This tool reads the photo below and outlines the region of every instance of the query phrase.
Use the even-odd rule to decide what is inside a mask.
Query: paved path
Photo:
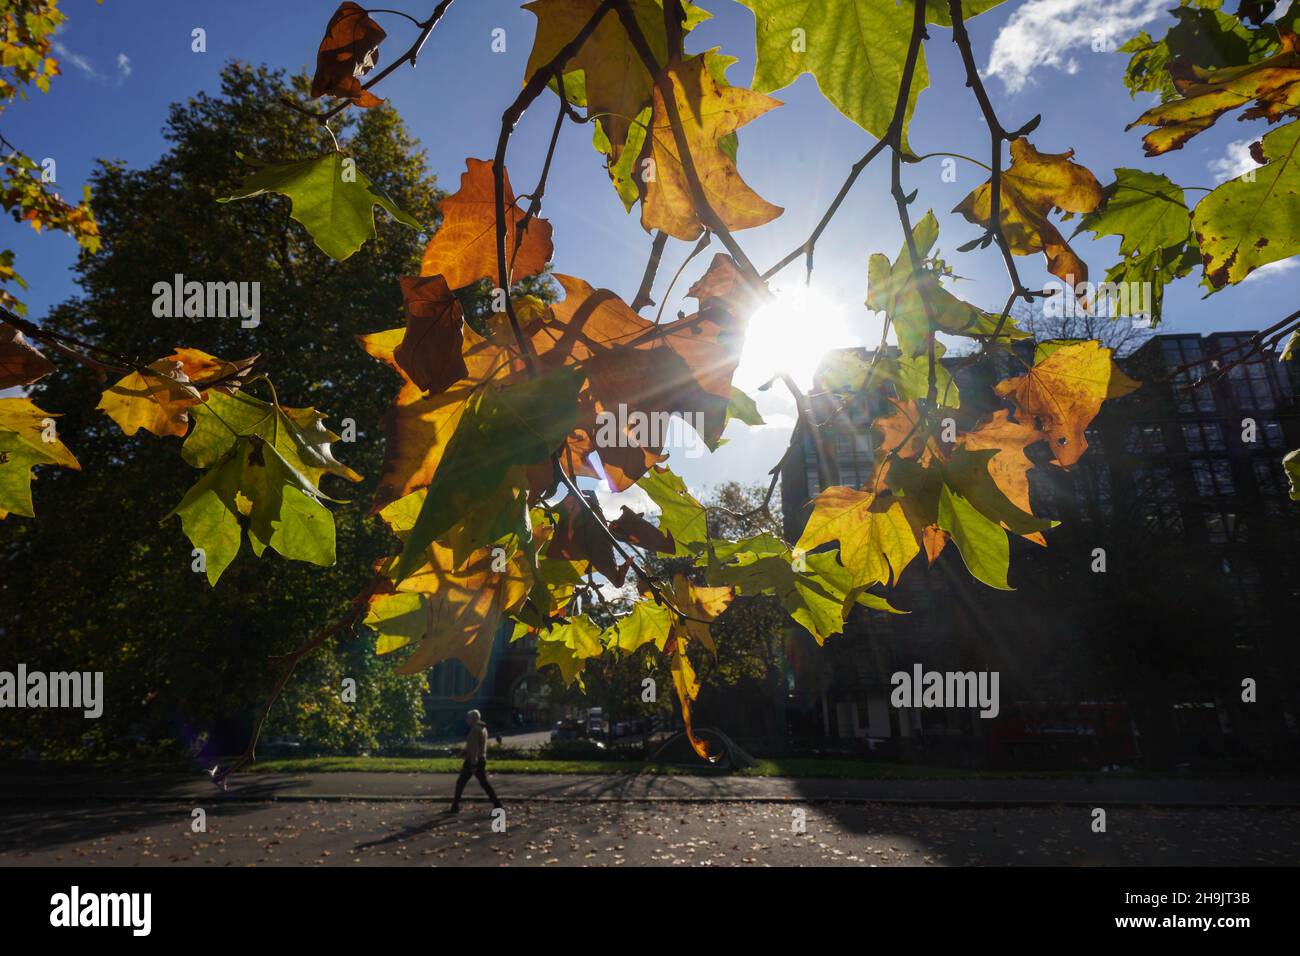
[[[427,801],[366,801],[227,802],[204,800],[206,831],[192,832],[194,804],[7,804],[0,816],[0,867],[41,865],[106,866],[489,866],[604,865],[609,866],[724,865],[911,866],[1018,865],[1056,866],[1137,865],[1293,866],[1300,857],[1300,810],[1121,808],[1108,810],[1106,833],[1092,832],[1092,811],[1079,807],[1015,807],[951,809],[903,805],[820,803],[797,806],[768,802],[507,803],[502,833],[484,804],[470,804],[453,817]]]
[[[703,803],[726,801],[764,802],[913,804],[940,807],[1035,806],[1300,807],[1300,779],[1294,777],[1162,778],[1091,777],[899,780],[847,780],[643,774],[575,775],[493,773],[494,785],[507,803],[592,802],[617,801]],[[0,774],[0,801],[22,803],[61,802],[156,802],[384,800],[449,800],[455,783],[453,774],[381,773],[240,774],[231,780],[228,792],[217,790],[205,775],[114,775],[71,773],[18,773]],[[476,783],[470,782],[467,798],[482,800]]]

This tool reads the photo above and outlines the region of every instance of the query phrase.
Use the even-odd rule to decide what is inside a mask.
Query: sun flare
[[[801,388],[809,388],[818,365],[827,351],[859,344],[859,339],[850,332],[843,305],[818,286],[799,284],[773,290],[773,298],[751,316],[737,376],[738,385],[750,388],[760,385],[779,373],[788,373]]]

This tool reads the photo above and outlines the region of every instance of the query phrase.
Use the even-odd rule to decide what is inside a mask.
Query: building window
[[[1255,478],[1261,493],[1265,495],[1282,495],[1286,490],[1286,483],[1280,462],[1264,459],[1257,459],[1252,462]]]
[[[1197,369],[1183,369],[1174,373],[1172,383],[1174,403],[1180,413],[1210,412],[1216,409],[1212,390],[1207,386],[1192,388],[1192,384],[1200,377]],[[1172,373],[1186,364],[1202,361],[1204,356],[1200,340],[1194,337],[1170,337],[1161,340],[1161,348],[1166,370]]]
[[[1221,426],[1217,423],[1186,423],[1181,426],[1186,448],[1189,452],[1223,451],[1226,447]]]
[[[1192,473],[1198,494],[1203,497],[1219,495],[1230,495],[1234,493],[1230,462],[1225,459],[1210,459],[1198,458],[1191,461]]]
[[[1274,419],[1267,419],[1260,423],[1259,434],[1265,447],[1272,449],[1283,449],[1285,445],[1285,440],[1280,422]]]
[[[1163,433],[1161,426],[1152,424],[1136,425],[1130,425],[1126,439],[1126,451],[1132,454],[1157,454],[1164,453],[1166,449]]]

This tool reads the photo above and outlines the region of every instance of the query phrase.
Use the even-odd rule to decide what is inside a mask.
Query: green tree
[[[336,565],[325,569],[269,555],[259,562],[244,551],[215,589],[191,569],[190,546],[175,519],[159,524],[198,474],[180,459],[175,442],[141,432],[130,439],[96,407],[103,384],[81,368],[41,380],[31,397],[59,418],[60,434],[75,442],[83,471],[42,475],[37,485],[43,512],[38,522],[6,521],[0,532],[0,603],[7,609],[0,631],[3,658],[46,670],[103,670],[107,701],[103,718],[92,723],[59,711],[28,712],[21,743],[45,752],[112,752],[128,738],[188,742],[215,727],[220,749],[243,748],[253,714],[275,680],[270,656],[285,654],[337,617],[391,543],[387,531],[367,514],[373,488],[339,482],[325,491],[347,502],[333,507],[338,529]],[[377,239],[342,263],[326,258],[299,224],[289,219],[284,198],[222,205],[215,201],[247,172],[234,150],[271,161],[332,150],[329,132],[285,103],[284,96],[305,100],[307,80],[233,62],[223,71],[219,93],[202,93],[172,107],[163,132],[170,149],[144,170],[103,161],[92,179],[105,240],[98,252],[84,252],[76,269],[84,294],[56,308],[44,324],[147,363],[182,345],[237,359],[258,353],[286,406],[317,406],[336,431],[345,418],[355,421],[356,441],[336,444],[338,457],[370,479],[379,474],[384,442],[377,422],[399,383],[356,345],[355,336],[399,324],[402,311],[397,276],[418,273],[421,236],[379,214]],[[346,632],[328,656],[309,661],[272,713],[268,733],[296,733],[329,747],[373,746],[378,736],[412,734],[418,727],[422,678],[394,678],[392,660],[375,660],[372,641]],[[440,195],[421,150],[393,111],[382,107],[336,126],[340,145],[402,208],[433,229]],[[261,325],[244,329],[238,319],[156,318],[153,285],[179,274],[188,280],[260,282]],[[357,703],[344,706],[339,696],[343,677],[357,679]]]

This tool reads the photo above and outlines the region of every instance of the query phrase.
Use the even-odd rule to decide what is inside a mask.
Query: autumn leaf
[[[780,103],[772,98],[741,87],[723,87],[708,68],[705,53],[666,67],[663,75],[671,90],[691,161],[702,187],[703,197],[719,220],[732,231],[764,225],[781,214],[782,209],[762,199],[739,177],[734,158],[719,148],[719,141]],[[645,151],[653,162],[653,174],[646,178],[641,221],[646,231],[661,230],[677,239],[696,240],[705,229],[672,127],[663,92],[657,85],[653,92],[653,108]]]
[[[35,466],[49,464],[80,471],[80,464],[58,437],[53,422],[55,416],[40,409],[27,398],[0,398],[0,520],[12,513],[27,517],[35,517],[31,493],[32,470]]]
[[[1029,424],[1048,441],[1058,463],[1067,468],[1077,462],[1087,448],[1085,431],[1107,397],[1119,397],[1137,386],[1114,366],[1111,350],[1094,341],[1062,343],[1043,357],[1023,375],[1004,380],[995,386],[996,393],[1015,402],[1017,421]]]
[[[404,336],[393,352],[394,361],[412,382],[425,391],[436,395],[445,391],[468,374],[463,352],[463,336],[464,322],[460,304],[441,275],[422,277],[403,277],[399,279],[404,300],[407,323]]]
[[[1002,409],[995,412],[986,420],[960,437],[959,445],[971,451],[992,450],[994,454],[987,464],[989,475],[1009,501],[1023,512],[1032,513],[1030,501],[1028,473],[1034,465],[1023,450],[1028,446],[1044,439],[1044,435],[1030,425],[1011,419],[1009,410]],[[1040,530],[1023,535],[1038,544],[1045,546],[1046,540]]]
[[[18,329],[0,320],[0,390],[31,384],[57,369],[43,354],[29,343]]]
[[[444,219],[424,251],[421,272],[423,276],[442,275],[450,289],[459,289],[486,278],[496,283],[499,277],[496,238],[496,210],[493,162],[469,158],[457,192],[443,199],[439,205]],[[511,283],[541,273],[552,256],[551,225],[544,219],[533,217],[519,236],[519,226],[527,215],[517,207],[507,171],[502,170],[506,221],[506,259],[511,271]]]
[[[448,659],[461,662],[475,682],[466,696],[472,696],[486,675],[496,635],[504,615],[511,613],[526,599],[532,583],[532,570],[520,552],[500,567],[490,549],[477,551],[465,567],[457,569],[450,549],[434,543],[424,552],[425,562],[391,592],[372,596],[364,623],[378,634],[376,652],[382,655],[414,642],[419,642],[412,654],[396,669],[399,674],[415,674]]]
[[[255,169],[231,195],[217,199],[222,203],[256,197],[269,192],[285,195],[291,200],[291,217],[303,225],[323,252],[336,260],[346,260],[368,240],[375,238],[374,208],[377,204],[399,222],[418,231],[425,229],[422,224],[397,206],[393,199],[356,167],[354,160],[336,151],[315,158],[279,163],[263,163],[235,154]]]
[[[712,751],[706,741],[696,736],[692,719],[692,707],[700,692],[700,684],[684,646],[679,646],[673,651],[671,659],[671,673],[675,690],[677,694],[688,740],[697,756],[714,763],[721,755]]]
[[[548,558],[587,561],[593,570],[601,574],[617,586],[622,586],[629,565],[615,550],[605,529],[594,514],[600,509],[592,493],[586,506],[574,494],[568,494],[555,505],[556,519],[554,532],[546,552]]]
[[[190,421],[189,409],[206,401],[208,384],[222,382],[227,393],[236,389],[255,361],[254,357],[235,362],[226,362],[198,349],[182,348],[148,366],[152,373],[133,371],[105,390],[97,407],[118,424],[126,435],[134,435],[142,428],[160,437],[185,435]]]
[[[853,588],[865,587],[877,583],[888,584],[894,582],[919,551],[919,544],[897,500],[878,500],[873,493],[835,485],[824,490],[813,499],[813,510],[795,547],[806,552],[838,540],[841,561],[850,572]]]
[[[256,433],[232,438],[232,444],[163,520],[179,515],[184,532],[196,549],[202,549],[208,581],[214,586],[238,553],[245,531],[255,556],[260,557],[268,546],[286,558],[328,567],[335,562],[335,528],[332,515],[319,501],[319,492],[306,476],[282,456],[274,444]]]
[[[384,414],[380,426],[386,437],[384,460],[372,509],[373,514],[429,483],[471,398],[478,388],[505,375],[510,365],[509,355],[467,327],[463,331],[463,355],[468,375],[441,393],[428,395],[406,375],[396,360],[395,351],[405,337],[406,329],[398,328],[358,337],[358,341],[369,354],[385,363],[400,376],[402,383],[392,405]]]
[[[624,505],[618,517],[608,523],[610,531],[615,537],[636,547],[665,554],[672,555],[678,551],[671,532],[666,533],[648,521],[641,515]]]
[[[1266,164],[1251,173],[1223,183],[1201,200],[1193,211],[1192,224],[1203,259],[1206,284],[1213,289],[1240,282],[1261,266],[1287,259],[1300,251],[1300,121],[1293,121],[1267,134],[1250,148],[1256,160]]]
[[[1252,102],[1254,106],[1244,112],[1240,119],[1266,119],[1271,123],[1300,109],[1300,41],[1288,26],[1278,24],[1279,48],[1273,55],[1252,63],[1208,69],[1193,65],[1190,77],[1173,80],[1180,97],[1148,109],[1126,128],[1142,125],[1157,127],[1142,138],[1147,156],[1155,156],[1180,148],[1190,139],[1211,126],[1225,113]]]
[[[675,617],[669,608],[649,600],[644,600],[635,604],[630,614],[618,619],[603,636],[604,642],[615,645],[626,654],[634,653],[646,644],[653,643],[660,652],[664,651],[670,637]]]
[[[383,100],[361,87],[361,78],[376,66],[378,59],[378,47],[387,34],[368,14],[365,9],[350,0],[341,4],[330,20],[318,51],[317,64],[311,87],[312,98],[330,95],[347,99],[359,107],[368,108],[381,104]]]
[[[1021,136],[1010,143],[1011,164],[1001,175],[1000,220],[1002,231],[1013,254],[1022,256],[1042,252],[1046,258],[1048,271],[1072,288],[1088,280],[1087,267],[1048,217],[1054,209],[1076,214],[1093,212],[1102,202],[1102,187],[1090,171],[1071,161],[1073,150],[1057,154],[1041,153]],[[991,183],[985,183],[972,192],[954,209],[972,223],[988,226],[991,216]]]
[[[499,387],[487,386],[470,397],[429,483],[427,496],[394,572],[399,581],[414,571],[424,550],[448,531],[485,495],[505,483],[517,484],[522,480],[515,470],[545,461],[564,441],[573,425],[580,378],[568,369],[558,369],[544,375]]]
[[[588,118],[594,118],[610,147],[609,153],[615,162],[622,152],[629,132],[629,119],[638,115],[650,99],[654,82],[617,15],[610,11],[565,66],[567,99],[575,106],[586,107]],[[574,38],[598,10],[602,0],[535,0],[522,6],[537,17],[537,29],[524,76],[525,85],[539,69],[552,61]],[[664,63],[670,58],[661,0],[633,0],[628,4],[657,63]],[[683,3],[686,19],[683,27],[687,32],[710,14],[689,3]]]
[[[555,274],[566,296],[528,330],[534,348],[546,366],[571,365],[580,367],[585,377],[576,432],[564,455],[569,474],[603,478],[613,490],[625,490],[662,459],[668,416],[679,415],[696,430],[709,448],[716,448],[724,429],[732,395],[731,380],[739,361],[747,319],[733,260],[720,254],[689,294],[701,298],[701,311],[669,323],[657,324],[640,316],[609,290],[596,290],[579,278]],[[590,458],[594,451],[600,456],[601,470],[597,471]]]
[[[684,616],[674,620],[672,633],[679,641],[698,640],[713,656],[717,653],[709,623],[725,611],[733,599],[735,591],[729,586],[713,587],[697,585],[679,571],[665,592],[670,607]]]

